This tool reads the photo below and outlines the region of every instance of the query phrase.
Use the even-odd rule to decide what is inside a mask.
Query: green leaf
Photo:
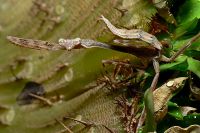
[[[196,42],[192,43],[192,45],[187,49],[189,50],[193,50],[200,51],[200,40],[199,38]]]
[[[200,122],[200,113],[193,113],[195,114],[191,114],[184,117],[183,124],[185,126],[196,124],[199,124]]]
[[[186,1],[180,8],[178,18],[177,18],[179,22],[186,23],[193,20],[195,18],[200,18],[200,7],[199,9],[200,5],[200,1],[198,0],[186,0]]]
[[[200,52],[200,44],[199,46],[200,42],[200,39],[197,39],[196,41],[192,43],[190,47],[188,47],[184,53],[185,54],[190,56],[194,56],[194,53],[195,54],[198,56],[196,57],[195,55],[196,58],[198,58],[199,54],[198,53],[199,50]],[[188,40],[188,38],[186,39],[182,39],[174,41],[173,45],[173,49],[177,51],[185,45],[190,41],[192,36],[191,37],[190,36]],[[195,52],[195,53],[194,52],[193,54],[193,50]]]
[[[200,78],[200,68],[199,70],[200,66],[200,61],[194,59],[190,57],[187,59],[188,65],[188,69],[194,73]]]
[[[197,27],[198,29],[198,25],[199,19],[195,18],[193,20],[186,22],[182,22],[178,27],[178,29],[177,27],[174,34],[174,38],[176,38],[176,39],[184,35],[184,34],[188,34],[193,32]]]
[[[177,104],[172,102],[168,102],[168,114],[172,116],[173,117],[174,117],[178,120],[183,120],[183,116],[180,108]]]
[[[193,34],[199,32],[200,28],[199,27],[200,9],[199,7],[200,5],[200,1],[198,0],[186,0],[182,6],[180,6],[176,19],[179,24],[177,29],[176,29],[174,33],[174,37],[175,39],[187,34],[190,35],[188,34]]]
[[[149,89],[147,89],[144,95],[144,100],[146,111],[146,119],[145,123],[144,132],[154,132],[156,129],[156,125],[154,117],[154,105],[153,96],[153,92]]]
[[[185,56],[186,54],[189,58],[190,57],[200,58],[200,51],[194,50],[189,50],[185,52]]]
[[[186,71],[188,66],[187,61],[186,62],[187,57],[185,56],[179,56],[176,61],[176,62],[169,63],[160,65],[160,71],[173,70]]]

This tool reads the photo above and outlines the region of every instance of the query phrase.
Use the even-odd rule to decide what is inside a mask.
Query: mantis
[[[62,39],[64,38],[59,39],[58,43],[53,43],[46,41],[29,39],[19,38],[20,37],[7,36],[7,39],[11,42],[19,46],[26,47],[34,49],[59,50],[67,50],[69,51],[73,49],[88,48],[92,48],[96,47],[101,48],[114,50],[118,51],[135,55],[139,57],[146,58],[153,62],[153,67],[155,71],[155,75],[149,89],[152,93],[156,88],[156,87],[159,77],[160,70],[159,67],[159,62],[162,61],[168,63],[166,62],[171,62],[173,61],[181,54],[195,41],[200,37],[200,32],[196,35],[190,40],[180,49],[175,53],[172,57],[168,58],[166,56],[162,55],[162,49],[163,49],[162,45],[155,36],[148,33],[140,29],[133,29],[129,30],[125,29],[121,29],[116,27],[106,18],[102,15],[101,18],[104,22],[109,30],[115,35],[121,38],[121,41],[115,40],[114,39],[114,43],[118,43],[122,45],[110,45],[106,43],[96,41],[89,39],[82,39],[78,38],[72,39]],[[129,43],[132,39],[137,39],[145,42],[151,45],[152,45],[152,47],[151,51],[147,52],[141,52],[144,50],[149,50],[145,48],[141,49],[137,49]],[[139,121],[139,127],[143,124],[145,117],[145,107]]]

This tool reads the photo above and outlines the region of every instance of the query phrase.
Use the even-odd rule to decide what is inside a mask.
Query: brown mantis
[[[156,87],[158,80],[160,71],[159,67],[159,63],[160,61],[169,62],[173,61],[181,54],[195,41],[200,37],[200,32],[189,41],[178,51],[170,58],[168,58],[161,54],[162,49],[162,45],[161,44],[156,37],[150,34],[139,29],[134,29],[130,30],[124,29],[120,29],[116,27],[107,19],[103,16],[101,16],[101,18],[107,26],[110,31],[115,35],[121,38],[121,42],[115,40],[115,43],[119,43],[122,45],[109,45],[105,43],[94,41],[95,40],[85,39],[76,38],[74,39],[59,39],[58,45],[57,43],[51,43],[47,41],[37,40],[27,39],[10,36],[7,37],[8,40],[17,45],[30,48],[37,49],[58,50],[69,50],[83,48],[91,48],[96,47],[114,50],[131,54],[141,57],[147,58],[153,62],[153,66],[155,71],[155,75],[151,84],[150,89],[151,92],[156,89]],[[142,49],[135,49],[135,47],[128,43],[132,39],[137,39],[143,41],[152,45],[153,46],[151,50],[151,51],[143,53],[142,50],[149,50],[144,48]],[[144,119],[143,119],[145,110],[144,108],[141,118],[139,122],[140,127],[143,123]]]

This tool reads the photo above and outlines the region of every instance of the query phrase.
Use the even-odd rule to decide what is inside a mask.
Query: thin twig
[[[29,93],[30,96],[40,100],[46,103],[47,105],[52,106],[53,104],[49,99],[42,97],[32,93]]]
[[[56,121],[62,125],[65,129],[67,131],[70,133],[75,133],[69,129],[63,122],[57,119],[55,119]]]

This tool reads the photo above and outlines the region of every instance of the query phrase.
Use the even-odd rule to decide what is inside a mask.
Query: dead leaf
[[[200,131],[200,126],[198,125],[192,125],[186,128],[182,128],[178,126],[174,126],[166,130],[164,133],[199,133]]]
[[[181,109],[182,115],[185,116],[192,112],[197,110],[197,109],[192,107],[186,106],[182,106]]]
[[[195,99],[196,100],[200,100],[200,88],[198,88],[198,87],[194,85],[190,85],[191,94]]]
[[[188,78],[186,77],[178,77],[180,78],[176,78],[169,81],[157,89],[153,92],[154,98],[154,105],[155,117],[157,121],[161,120],[167,113],[167,104],[170,99],[171,99],[173,92],[174,92],[179,89],[183,85],[183,81],[184,81]]]

